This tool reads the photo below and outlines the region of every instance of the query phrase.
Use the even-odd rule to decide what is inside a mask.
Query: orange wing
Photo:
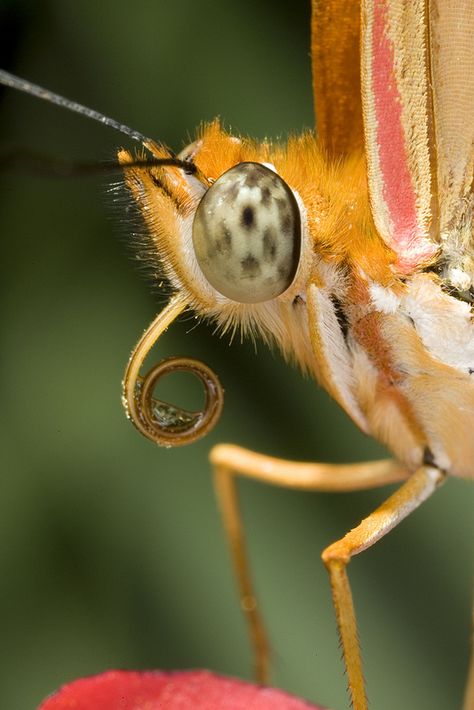
[[[347,154],[363,148],[363,132],[360,83],[360,53],[359,48],[360,26],[360,0],[312,0],[311,44],[313,88],[317,128],[319,137],[329,154],[335,156]]]

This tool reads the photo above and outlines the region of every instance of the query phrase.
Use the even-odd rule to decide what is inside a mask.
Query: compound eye
[[[243,303],[258,303],[274,298],[286,291],[293,281],[298,267],[301,248],[301,222],[299,208],[293,193],[281,177],[272,170],[259,163],[245,162],[234,166],[217,179],[204,195],[196,211],[193,224],[193,242],[197,260],[202,271],[209,282],[218,292],[232,300]]]

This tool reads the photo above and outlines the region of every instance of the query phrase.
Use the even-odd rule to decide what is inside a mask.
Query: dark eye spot
[[[249,278],[255,278],[259,275],[261,270],[260,265],[258,261],[255,257],[249,254],[242,260],[241,259],[241,264],[243,275]]]
[[[254,222],[254,210],[249,206],[248,206],[243,209],[242,214],[242,225],[248,229],[249,229],[253,226]]]
[[[256,168],[250,168],[246,173],[245,181],[245,185],[250,188],[258,186],[260,182],[261,178],[261,173],[260,166],[256,166]],[[248,165],[254,165],[249,163]]]
[[[236,183],[236,184],[229,186],[228,191],[228,197],[230,201],[235,201],[237,198],[239,194],[240,189],[240,185]]]
[[[276,241],[274,233],[271,229],[266,229],[264,233],[263,240],[263,254],[267,262],[268,261],[273,261],[276,254]]]
[[[221,255],[229,255],[232,249],[232,236],[229,230],[224,227],[221,232],[220,237],[216,238],[215,245],[217,253]]]
[[[264,207],[268,207],[270,203],[271,197],[271,191],[269,187],[266,186],[262,188],[261,193],[261,202]]]
[[[287,210],[282,218],[282,220],[281,225],[283,233],[287,233],[291,231],[293,224],[293,222],[291,214]]]

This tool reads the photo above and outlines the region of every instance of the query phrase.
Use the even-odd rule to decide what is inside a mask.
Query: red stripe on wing
[[[381,191],[373,190],[373,198],[383,200],[389,223],[387,226],[389,234],[381,234],[398,255],[397,266],[400,271],[408,273],[419,265],[428,261],[437,251],[437,246],[427,238],[427,225],[423,224],[418,211],[417,186],[414,182],[410,167],[407,141],[409,137],[404,114],[404,98],[399,89],[396,73],[396,59],[394,46],[388,30],[389,26],[388,3],[383,1],[373,3],[373,19],[371,45],[372,65],[372,97],[375,122],[375,138],[378,166],[381,182]],[[377,213],[377,204],[374,204],[374,212]],[[375,222],[379,222],[375,213]]]

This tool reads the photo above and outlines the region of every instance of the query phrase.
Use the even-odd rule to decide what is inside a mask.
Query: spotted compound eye
[[[193,221],[193,240],[196,257],[202,271],[209,282],[217,291],[228,298],[241,303],[256,303],[271,299],[285,292],[293,281],[298,267],[301,248],[301,224],[299,208],[292,191],[279,175],[272,170],[259,163],[243,162],[228,170],[207,190],[198,207]]]

